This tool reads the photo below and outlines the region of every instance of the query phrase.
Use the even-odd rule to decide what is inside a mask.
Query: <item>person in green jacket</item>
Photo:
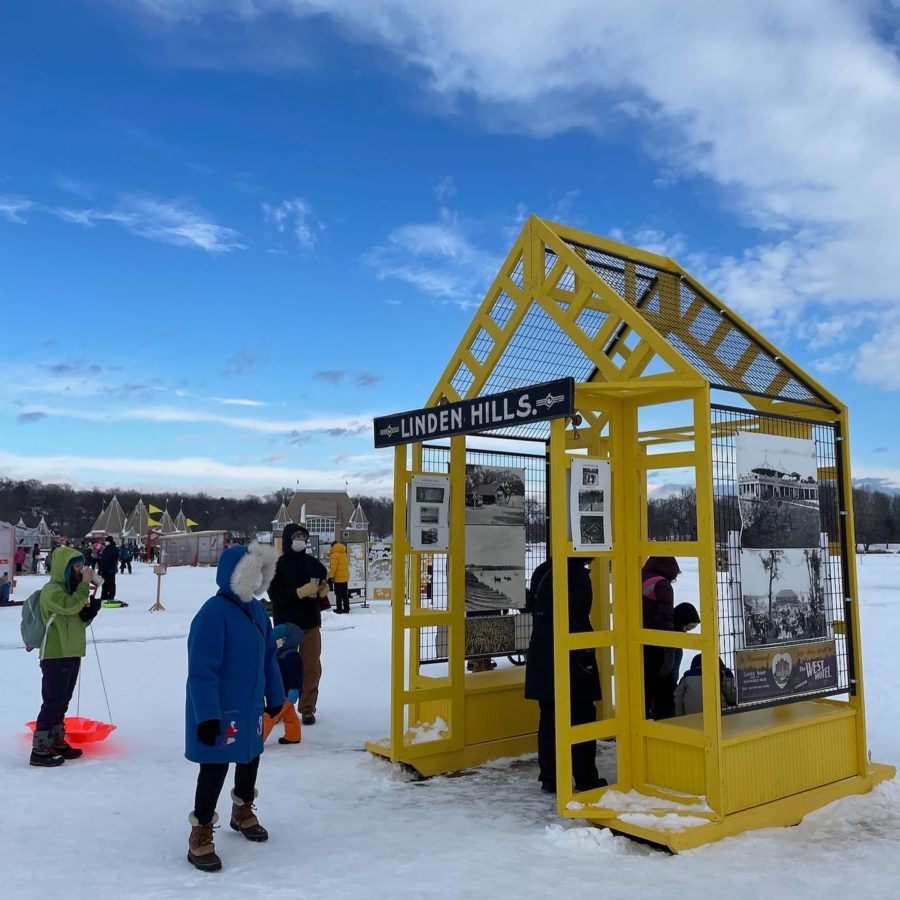
[[[32,766],[52,767],[81,756],[83,751],[72,747],[65,741],[65,717],[78,677],[81,661],[86,651],[86,630],[100,609],[100,599],[89,597],[89,585],[94,575],[93,570],[84,566],[84,557],[74,548],[58,547],[53,556],[49,581],[42,590],[40,597],[40,612],[47,628],[41,651],[40,665],[42,672],[42,705],[37,719],[30,760]]]

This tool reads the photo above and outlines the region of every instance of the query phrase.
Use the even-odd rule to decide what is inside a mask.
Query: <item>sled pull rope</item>
[[[110,724],[115,724],[112,716],[103,674],[98,651],[96,639],[94,633],[92,623],[90,627],[93,645],[100,675],[102,687],[107,708]],[[80,692],[79,694],[79,703],[80,701]]]

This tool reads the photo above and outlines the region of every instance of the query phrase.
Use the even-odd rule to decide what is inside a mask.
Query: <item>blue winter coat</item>
[[[281,676],[276,661],[276,646],[270,621],[259,600],[242,601],[231,588],[231,576],[246,547],[231,547],[222,554],[217,571],[218,593],[206,601],[192,621],[188,638],[188,664],[185,755],[189,760],[199,763],[249,762],[263,752],[263,706],[282,706],[285,699]],[[197,739],[197,724],[212,719],[220,720],[220,733],[214,747],[207,746]]]

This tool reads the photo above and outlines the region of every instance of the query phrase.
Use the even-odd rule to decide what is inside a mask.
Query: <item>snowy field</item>
[[[554,799],[537,791],[535,758],[499,762],[460,777],[441,777],[417,783],[362,750],[364,741],[388,734],[390,607],[382,602],[344,617],[325,614],[319,723],[304,729],[301,746],[268,745],[260,768],[258,812],[271,837],[266,844],[252,844],[227,828],[227,790],[218,804],[225,826],[217,832],[217,847],[225,868],[218,874],[197,873],[185,859],[197,767],[183,759],[185,638],[193,613],[215,589],[212,569],[170,569],[163,581],[164,612],[148,613],[157,585],[150,567],[137,563],[133,576],[119,576],[119,596],[132,604],[126,609],[101,611],[94,628],[117,731],[103,744],[89,746],[84,758],[51,770],[28,767],[29,740],[24,725],[38,713],[40,680],[36,656],[20,648],[18,609],[0,609],[0,773],[7,805],[0,829],[3,898],[206,898],[280,896],[302,898],[545,898],[554,897],[655,898],[706,897],[877,898],[900,897],[900,784],[890,781],[870,794],[841,801],[812,815],[797,827],[753,832],[672,857],[611,833],[555,817]],[[897,643],[900,632],[900,556],[863,556],[859,567],[870,746],[873,760],[896,763],[900,758]],[[107,718],[94,651],[89,645],[82,673],[81,714],[101,720]],[[696,573],[688,567],[677,586],[679,600],[696,592]],[[23,599],[46,578],[20,577],[15,599]]]

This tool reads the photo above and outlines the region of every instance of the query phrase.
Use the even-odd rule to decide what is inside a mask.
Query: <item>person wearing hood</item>
[[[268,590],[273,609],[274,625],[292,623],[303,629],[304,637],[300,650],[303,666],[303,688],[299,703],[303,726],[315,724],[319,685],[322,673],[321,662],[321,603],[327,608],[327,571],[320,561],[306,552],[309,532],[305,526],[293,523],[285,527],[282,537],[283,554],[278,559],[274,577]]]
[[[642,616],[644,628],[665,631],[689,631],[699,623],[699,616],[695,607],[688,603],[680,604],[675,608],[673,583],[681,572],[675,557],[649,557],[642,570]],[[644,680],[646,717],[656,720],[670,718],[675,714],[674,691],[678,680],[682,651],[672,648],[644,645]]]
[[[89,597],[89,585],[94,575],[93,570],[84,566],[84,556],[73,548],[60,547],[54,552],[49,582],[42,588],[39,601],[41,617],[45,625],[45,636],[40,651],[40,666],[42,673],[42,705],[38,716],[33,737],[30,765],[42,767],[54,767],[81,756],[83,751],[70,746],[65,740],[65,716],[77,682],[82,658],[86,652],[86,630],[100,609],[100,599]]]
[[[98,566],[99,573],[104,580],[101,592],[101,600],[115,601],[116,591],[116,575],[118,567],[119,557],[118,548],[112,535],[107,535],[105,544],[100,554]]]
[[[284,703],[284,690],[276,659],[276,643],[270,619],[256,596],[264,591],[275,570],[275,551],[266,545],[230,546],[219,559],[216,580],[219,590],[205,602],[192,621],[188,638],[188,675],[186,687],[185,757],[200,765],[192,814],[187,860],[201,871],[217,871],[222,867],[213,842],[213,828],[218,819],[215,809],[231,763],[236,763],[230,827],[254,843],[267,840],[269,834],[260,824],[254,811],[259,760],[264,748],[263,725],[264,714],[277,715]]]
[[[698,653],[694,657],[690,667],[679,682],[674,694],[675,712],[677,716],[688,715],[702,712],[703,708],[702,675],[702,655]],[[735,678],[733,673],[720,657],[718,661],[720,685],[720,701],[722,709],[736,706],[737,702]]]
[[[350,613],[348,584],[349,580],[349,563],[346,546],[341,541],[335,541],[331,546],[331,554],[328,575],[329,581],[333,583],[333,589],[335,594],[337,614]]]
[[[533,574],[529,594],[529,606],[532,612],[533,624],[526,663],[525,684],[525,698],[539,701],[538,755],[540,788],[549,794],[556,791],[555,681],[554,662],[552,559],[539,565]],[[572,726],[596,721],[595,702],[601,698],[599,675],[594,649],[583,649],[570,653],[570,705]],[[593,595],[592,583],[583,558],[568,558],[568,600],[570,633],[593,631],[590,618]],[[572,746],[572,768],[576,791],[580,792],[607,785],[606,780],[599,777],[596,765],[596,740],[590,740]]]
[[[267,740],[274,726],[280,722],[284,723],[284,736],[278,739],[280,744],[299,744],[302,737],[301,723],[294,705],[299,701],[303,680],[303,671],[300,650],[303,640],[303,630],[291,623],[274,626],[274,634],[278,650],[276,657],[287,698],[280,712],[273,717],[267,714],[264,718],[264,741]]]

